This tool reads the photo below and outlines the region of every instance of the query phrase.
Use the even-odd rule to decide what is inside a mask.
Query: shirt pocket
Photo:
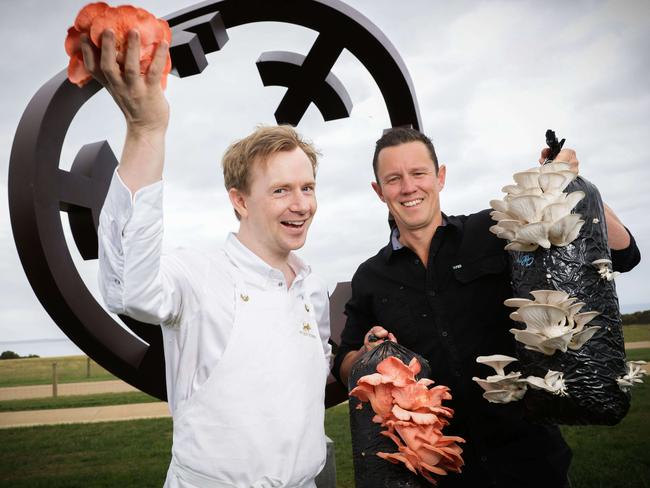
[[[508,261],[505,253],[500,253],[481,256],[454,269],[456,292],[449,308],[445,310],[444,320],[454,324],[454,333],[456,337],[464,337],[467,342],[473,344],[466,347],[466,357],[473,361],[476,355],[480,355],[498,346],[491,354],[503,354],[501,344],[508,344],[513,341],[508,329],[512,326],[508,315],[512,310],[507,308],[503,303],[505,299],[512,297]]]
[[[480,257],[465,263],[458,264],[452,267],[456,280],[463,284],[468,284],[486,276],[497,275],[505,272],[508,263],[504,253],[500,253]]]

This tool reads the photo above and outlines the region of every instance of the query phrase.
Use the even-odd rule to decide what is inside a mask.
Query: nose
[[[415,192],[417,188],[416,187],[414,179],[409,175],[405,175],[401,180],[401,193],[404,194],[409,194]]]
[[[289,207],[290,211],[302,215],[306,214],[310,209],[313,198],[311,195],[305,195],[302,191],[298,191],[293,194],[293,197],[291,203]]]

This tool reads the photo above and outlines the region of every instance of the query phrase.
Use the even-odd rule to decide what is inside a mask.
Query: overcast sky
[[[440,160],[447,165],[447,184],[442,196],[442,210],[449,214],[469,213],[487,207],[490,199],[502,197],[501,187],[511,182],[512,173],[535,166],[546,128],[554,128],[579,155],[581,174],[598,186],[604,199],[635,235],[645,260],[634,270],[616,281],[622,305],[649,304],[650,202],[647,146],[650,135],[650,66],[647,48],[650,43],[650,2],[644,1],[528,1],[432,1],[351,0],[347,2],[379,26],[401,54],[413,80],[425,132],[433,138]],[[230,40],[223,51],[208,56],[209,65],[202,75],[183,79],[171,77],[166,94],[171,106],[165,175],[166,246],[218,247],[228,232],[238,229],[223,187],[219,159],[229,142],[250,132],[258,123],[274,123],[273,114],[285,90],[278,87],[263,87],[254,63],[262,51],[283,50],[306,54],[317,34],[304,28],[268,23],[229,29]],[[357,266],[387,242],[386,210],[370,189],[372,145],[390,123],[379,90],[363,66],[345,51],[332,70],[346,86],[354,105],[351,118],[327,123],[312,105],[299,127],[323,152],[318,178],[318,212],[301,255],[332,285],[350,279]],[[0,1],[1,76],[0,153],[0,342],[60,337],[64,336],[37,301],[23,272],[12,237],[7,202],[7,171],[16,127],[29,100],[42,85],[68,64],[62,40],[85,0]],[[60,167],[68,169],[78,150],[86,143],[107,139],[116,155],[120,155],[124,134],[123,118],[105,92],[98,93],[78,113],[66,137]],[[178,0],[143,0],[137,3],[161,17],[191,4]],[[83,263],[70,240],[69,246],[82,276],[96,297],[96,261]]]

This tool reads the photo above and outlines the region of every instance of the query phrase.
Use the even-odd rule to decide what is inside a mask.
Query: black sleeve
[[[641,258],[640,253],[634,238],[627,227],[626,230],[630,236],[630,244],[626,249],[616,250],[611,249],[612,266],[614,271],[627,272],[634,268],[639,263]]]
[[[343,384],[340,375],[340,370],[341,364],[348,352],[360,349],[363,345],[365,335],[372,326],[376,324],[372,308],[372,299],[369,293],[367,283],[364,285],[364,274],[361,266],[354,275],[351,282],[351,297],[345,306],[345,313],[347,317],[345,325],[341,335],[341,343],[338,348],[333,362],[332,373],[337,380]]]

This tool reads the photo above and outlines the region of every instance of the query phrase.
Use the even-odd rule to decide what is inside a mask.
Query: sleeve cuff
[[[629,271],[635,267],[640,262],[641,256],[635,240],[633,236],[627,227],[625,228],[630,237],[630,242],[627,248],[618,250],[610,249],[612,264],[613,271],[625,272]]]

